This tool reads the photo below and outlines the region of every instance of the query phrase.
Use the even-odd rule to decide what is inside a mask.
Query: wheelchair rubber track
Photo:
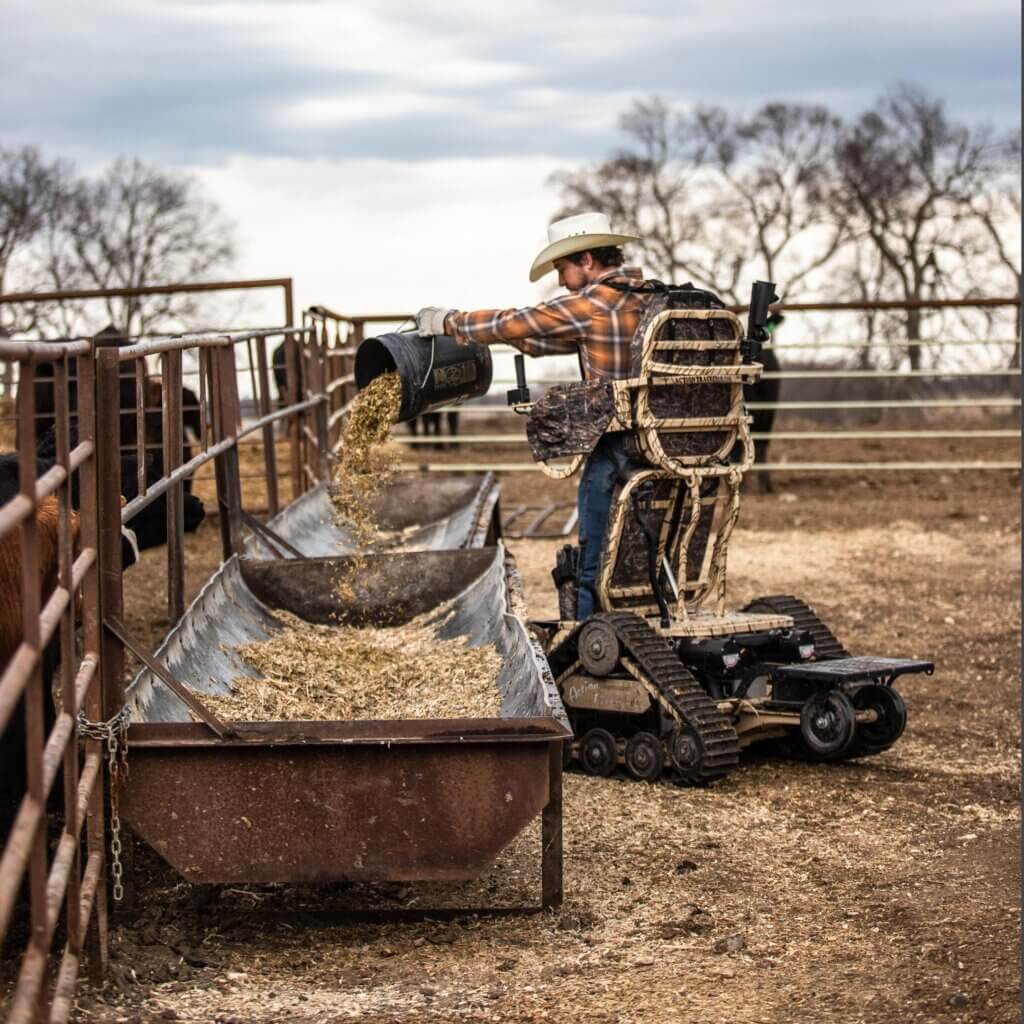
[[[738,737],[733,726],[663,639],[641,618],[631,613],[613,612],[599,616],[611,625],[623,646],[656,691],[672,717],[694,730],[705,754],[697,772],[684,780],[693,784],[705,785],[725,776],[738,765],[739,757]]]
[[[594,615],[612,627],[625,652],[635,663],[645,678],[648,689],[661,700],[662,707],[677,724],[691,727],[705,756],[694,774],[678,777],[691,784],[706,785],[724,776],[738,765],[739,746],[736,732],[729,720],[718,708],[691,673],[682,664],[663,638],[638,616],[627,612],[613,612]],[[577,640],[584,623],[580,625],[547,655],[556,679],[576,662]],[[665,764],[673,763],[669,755]],[[621,751],[622,740],[617,737]]]
[[[849,653],[808,604],[791,595],[773,595],[755,598],[742,610],[747,611],[757,605],[767,605],[776,613],[791,616],[797,629],[810,631],[814,639],[816,652],[816,660],[826,660],[849,657]]]

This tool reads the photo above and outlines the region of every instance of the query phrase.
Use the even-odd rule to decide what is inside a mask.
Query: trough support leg
[[[549,743],[549,800],[542,813],[542,908],[556,908],[561,906],[563,898],[562,798],[562,742]]]

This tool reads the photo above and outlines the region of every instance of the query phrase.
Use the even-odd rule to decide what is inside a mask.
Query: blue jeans
[[[605,434],[585,462],[577,493],[578,529],[580,556],[576,619],[581,621],[591,616],[597,607],[593,588],[597,580],[603,543],[609,519],[613,486],[619,474],[628,471],[633,465],[624,451],[625,435],[621,433]]]

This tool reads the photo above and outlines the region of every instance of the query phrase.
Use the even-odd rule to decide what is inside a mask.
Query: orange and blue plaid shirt
[[[611,268],[579,292],[561,296],[533,307],[506,310],[450,311],[445,323],[447,332],[460,343],[506,343],[533,357],[558,354],[580,354],[584,380],[628,379],[631,371],[631,341],[649,296],[619,290],[608,285],[609,281],[618,280],[635,286],[644,282],[640,268]]]

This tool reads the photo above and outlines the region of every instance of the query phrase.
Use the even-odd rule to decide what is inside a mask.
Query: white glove
[[[443,335],[445,331],[444,321],[451,310],[447,308],[428,306],[419,310],[415,316],[418,335],[422,337],[428,337],[434,335]]]

